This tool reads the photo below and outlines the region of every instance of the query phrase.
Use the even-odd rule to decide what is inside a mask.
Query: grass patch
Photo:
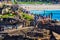
[[[15,15],[11,14],[7,14],[3,15],[0,15],[0,18],[14,18]]]
[[[43,4],[43,2],[18,2],[18,4]]]
[[[19,4],[53,4],[50,2],[38,2],[40,1],[35,2],[31,2],[27,1],[29,2],[16,2]]]
[[[23,18],[29,20],[33,19],[30,15],[26,14],[22,14]]]

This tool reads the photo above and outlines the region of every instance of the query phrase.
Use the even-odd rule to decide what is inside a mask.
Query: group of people
[[[43,25],[48,23],[52,20],[51,19],[50,17],[46,17],[37,15],[35,15],[35,21],[36,25],[44,24]]]

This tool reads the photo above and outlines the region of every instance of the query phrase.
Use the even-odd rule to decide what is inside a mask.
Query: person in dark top
[[[2,14],[2,9],[4,8],[0,8],[0,14]]]

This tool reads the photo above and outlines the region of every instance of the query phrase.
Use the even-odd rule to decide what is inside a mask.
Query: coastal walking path
[[[52,5],[44,4],[40,5],[42,4],[34,4],[36,5],[32,4],[19,4],[21,8],[22,7],[24,9],[29,10],[27,11],[34,10],[44,10],[48,9],[49,10],[54,9],[52,10],[56,9],[60,9],[60,4],[50,4]]]

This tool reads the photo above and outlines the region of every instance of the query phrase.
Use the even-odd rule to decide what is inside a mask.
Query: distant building
[[[0,2],[7,3],[12,3],[12,1],[10,0],[0,0]]]
[[[1,3],[3,1],[1,0],[0,0]]]
[[[12,0],[0,0],[0,2],[6,1],[7,2]]]

